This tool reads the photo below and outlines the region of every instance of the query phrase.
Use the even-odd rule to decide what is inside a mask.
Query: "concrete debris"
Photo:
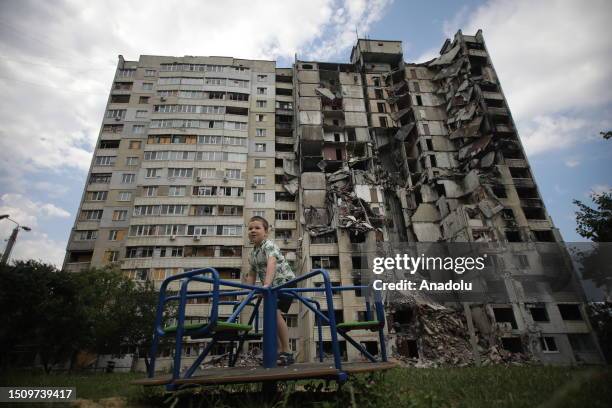
[[[415,126],[415,122],[410,122],[399,129],[395,135],[395,139],[401,142],[404,142],[406,138],[410,133]]]
[[[447,65],[451,63],[457,55],[460,49],[460,45],[458,43],[456,46],[446,53],[442,55],[429,64],[430,68],[431,66],[442,65]]]
[[[488,135],[480,138],[468,145],[461,148],[458,154],[458,159],[461,160],[470,159],[477,155],[487,148],[492,139],[492,135]]]
[[[471,343],[467,322],[463,312],[452,308],[440,307],[434,308],[427,304],[420,304],[416,303],[412,305],[392,305],[389,311],[389,318],[395,333],[395,344],[392,348],[392,355],[406,366],[421,367],[461,366],[476,365],[476,360],[474,350]],[[476,350],[482,365],[507,363],[514,364],[528,364],[537,360],[530,354],[519,352],[514,353],[504,349],[495,336],[486,335],[476,332],[477,345]]]
[[[453,77],[457,75],[461,69],[466,59],[461,58],[452,64],[442,69],[434,76],[433,80],[435,81],[443,79],[449,77]]]
[[[332,100],[336,99],[336,97],[329,89],[323,88],[317,88],[316,87],[315,92],[324,97],[330,100]]]
[[[288,192],[293,195],[297,193],[299,185],[298,179],[294,178],[283,184],[283,188]]]

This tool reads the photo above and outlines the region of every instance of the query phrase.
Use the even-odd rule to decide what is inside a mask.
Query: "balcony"
[[[72,262],[66,264],[65,271],[70,272],[79,272],[88,270],[90,267],[90,262]]]
[[[504,160],[505,164],[509,167],[524,168],[528,167],[527,163],[525,160],[521,159],[515,159],[505,158]]]
[[[534,208],[543,208],[543,204],[541,200],[537,198],[523,198],[525,199],[520,199],[520,203],[521,207]]]
[[[515,187],[535,187],[535,184],[532,178],[512,178]]]

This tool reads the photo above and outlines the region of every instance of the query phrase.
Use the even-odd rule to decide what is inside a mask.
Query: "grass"
[[[441,407],[455,408],[470,407],[526,407],[559,408],[583,406],[591,408],[608,407],[612,397],[612,371],[608,368],[582,368],[527,366],[491,366],[483,367],[424,369],[409,368],[395,369],[381,375],[368,376],[363,375],[353,378],[338,391],[333,382],[328,386],[322,381],[304,381],[285,384],[275,398],[264,400],[259,388],[255,385],[214,387],[187,389],[172,395],[164,395],[162,387],[144,388],[128,385],[131,379],[142,378],[142,374],[127,373],[107,374],[47,374],[31,371],[14,371],[0,375],[0,384],[15,386],[76,386],[78,398],[94,400],[119,396],[127,401],[127,406],[160,406],[227,407],[310,407],[317,408],[357,406],[362,407],[400,408]]]

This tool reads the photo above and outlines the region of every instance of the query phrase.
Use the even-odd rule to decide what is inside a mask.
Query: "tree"
[[[612,293],[611,253],[612,243],[612,190],[598,194],[592,193],[591,198],[597,208],[592,208],[575,199],[573,203],[579,207],[576,213],[577,231],[580,235],[593,241],[596,245],[589,251],[579,251],[578,255],[582,270],[582,277],[593,281],[595,285],[603,289],[608,297],[608,301],[601,303],[590,303],[588,309],[589,317],[598,337],[605,357],[608,362],[612,362],[612,344],[610,340],[612,336],[612,304],[609,300],[610,293]]]
[[[578,234],[595,242],[612,242],[612,190],[601,194],[592,193],[591,198],[597,207],[596,209],[590,207],[578,200],[573,200],[574,204],[578,206],[578,211],[576,212],[577,230]]]
[[[0,365],[11,364],[9,357],[15,352],[15,346],[25,346],[38,354],[46,371],[50,371],[54,365],[70,361],[71,368],[79,350],[103,354],[120,354],[124,346],[137,346],[147,348],[150,343],[157,305],[157,294],[152,284],[135,282],[116,269],[110,268],[94,269],[77,273],[58,271],[55,267],[35,261],[18,262],[0,269],[0,311]]]

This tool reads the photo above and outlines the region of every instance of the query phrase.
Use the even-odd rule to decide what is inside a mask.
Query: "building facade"
[[[347,63],[296,60],[292,68],[277,68],[275,62],[216,57],[177,57],[141,56],[137,62],[120,58],[80,207],[68,245],[64,268],[73,271],[115,263],[130,277],[160,284],[165,278],[185,270],[210,266],[217,268],[223,278],[239,280],[248,267],[249,246],[245,226],[251,215],[262,215],[272,223],[270,234],[299,275],[317,267],[329,269],[333,285],[362,284],[362,277],[370,273],[371,259],[383,243],[499,243],[497,263],[518,256],[502,244],[517,243],[521,248],[522,270],[529,269],[530,256],[538,257],[537,244],[556,245],[562,241],[543,204],[480,30],[474,37],[458,33],[442,47],[439,57],[422,65],[404,62],[401,41],[358,40]],[[600,354],[587,321],[581,292],[573,290],[556,297],[544,290],[530,292],[510,273],[503,278],[504,302],[471,302],[462,304],[471,334],[501,327],[500,344],[512,352],[530,352],[546,363],[599,362]],[[318,338],[314,318],[295,303],[287,315],[292,346],[302,361],[313,360]],[[334,296],[337,322],[365,319],[363,292],[345,291]],[[188,322],[206,319],[207,303],[188,305]],[[373,353],[379,352],[374,334],[356,332],[355,337]],[[398,325],[388,324],[389,339],[402,336]],[[346,359],[361,358],[342,341]],[[196,342],[184,352],[194,355],[203,345]],[[324,348],[330,347],[328,332],[324,331]],[[508,261],[503,270],[515,271]],[[228,306],[219,316],[232,314]]]

